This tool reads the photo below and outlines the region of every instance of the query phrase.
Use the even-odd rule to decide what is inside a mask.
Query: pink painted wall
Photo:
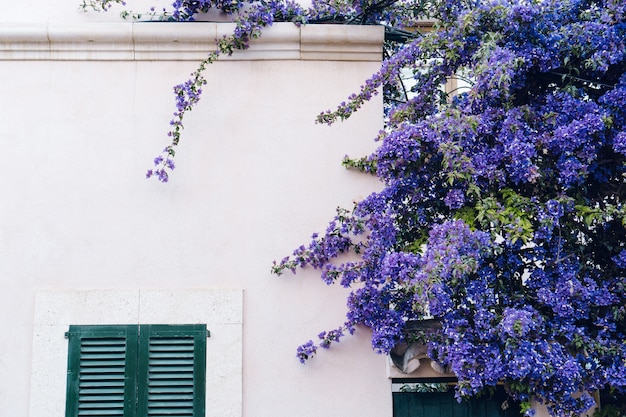
[[[337,415],[341,416],[378,417],[391,415],[391,393],[385,358],[372,353],[366,329],[304,366],[295,358],[295,348],[321,331],[342,324],[345,312],[345,291],[324,285],[314,270],[277,278],[269,273],[272,260],[282,258],[314,232],[323,230],[338,205],[347,207],[379,186],[375,181],[340,167],[343,155],[361,156],[374,148],[373,138],[382,126],[382,103],[378,97],[351,120],[334,127],[314,125],[315,115],[345,99],[380,64],[376,60],[347,54],[307,59],[270,54],[214,64],[207,73],[209,81],[201,104],[190,116],[176,158],[178,167],[168,185],[143,178],[153,158],[168,143],[165,135],[173,108],[171,86],[184,80],[195,67],[194,60],[139,60],[123,53],[102,60],[84,36],[94,28],[77,16],[66,18],[78,26],[66,29],[81,42],[64,44],[72,51],[49,55],[48,33],[63,33],[64,26],[47,25],[60,3],[46,15],[33,14],[33,24],[14,23],[0,28],[0,147],[3,156],[0,165],[0,362],[0,409],[5,416],[28,417],[30,399],[43,393],[31,391],[33,332],[36,294],[41,290],[210,289],[243,290],[242,415],[248,417]],[[134,48],[132,23],[114,27],[100,26],[96,47],[110,45],[116,49]],[[300,30],[286,23],[275,31],[278,46],[282,35],[300,37]],[[346,27],[325,27],[325,36],[346,39]],[[383,37],[378,28],[367,28],[373,40]],[[50,385],[65,384],[65,379],[50,377]]]

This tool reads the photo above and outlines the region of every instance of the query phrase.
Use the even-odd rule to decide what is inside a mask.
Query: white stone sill
[[[231,33],[234,27],[234,23],[184,22],[122,22],[113,23],[60,24],[54,23],[30,24],[4,24],[0,26],[0,60],[24,60],[151,61],[197,61],[205,58],[208,52],[215,50],[215,39]],[[232,56],[220,56],[226,60],[320,60],[343,61],[381,61],[384,29],[380,26],[328,25],[303,25],[299,27],[291,23],[277,23],[263,31],[262,37],[254,41],[249,49],[235,52]]]

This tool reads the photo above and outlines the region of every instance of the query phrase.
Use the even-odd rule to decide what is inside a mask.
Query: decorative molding
[[[302,59],[313,60],[365,61],[380,61],[382,57],[382,44],[384,36],[384,31],[382,27],[376,26],[332,25],[306,25],[301,27],[301,47]]]
[[[179,23],[171,22],[121,22],[110,23],[60,24],[56,23],[28,24],[3,24],[0,28],[0,60],[107,61],[197,61],[206,57],[208,52],[215,49],[215,40],[232,32],[234,23],[196,22]],[[262,37],[253,41],[249,49],[235,52],[232,56],[219,57],[224,60],[320,60],[343,61],[380,61],[382,57],[383,27],[377,26],[331,25],[309,25],[297,26],[291,23],[277,23],[265,30]]]

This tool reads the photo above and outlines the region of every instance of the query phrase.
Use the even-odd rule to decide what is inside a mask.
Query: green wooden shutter
[[[206,339],[209,334],[205,325],[118,325],[114,326],[71,326],[66,335],[69,340],[66,417],[205,417]]]
[[[93,417],[129,417],[134,416],[136,393],[135,395],[137,356],[137,326],[71,326],[67,335],[69,342],[66,411],[66,417],[88,416]]]
[[[206,340],[208,333],[205,325],[141,325],[140,325],[138,375],[139,380],[138,403],[139,417],[161,417],[170,416],[193,417],[204,417],[205,413],[206,346]]]

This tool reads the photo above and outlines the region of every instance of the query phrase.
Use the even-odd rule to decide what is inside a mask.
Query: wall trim
[[[194,22],[120,22],[109,23],[62,24],[58,23],[24,24],[4,24],[0,26],[0,60],[101,61],[197,61],[207,57],[207,52],[215,49],[215,40],[233,31],[234,23]],[[344,61],[381,61],[384,27],[327,24],[297,26],[292,23],[277,23],[265,30],[262,37],[254,41],[249,49],[235,52],[232,56],[222,56],[222,60],[321,60]]]

